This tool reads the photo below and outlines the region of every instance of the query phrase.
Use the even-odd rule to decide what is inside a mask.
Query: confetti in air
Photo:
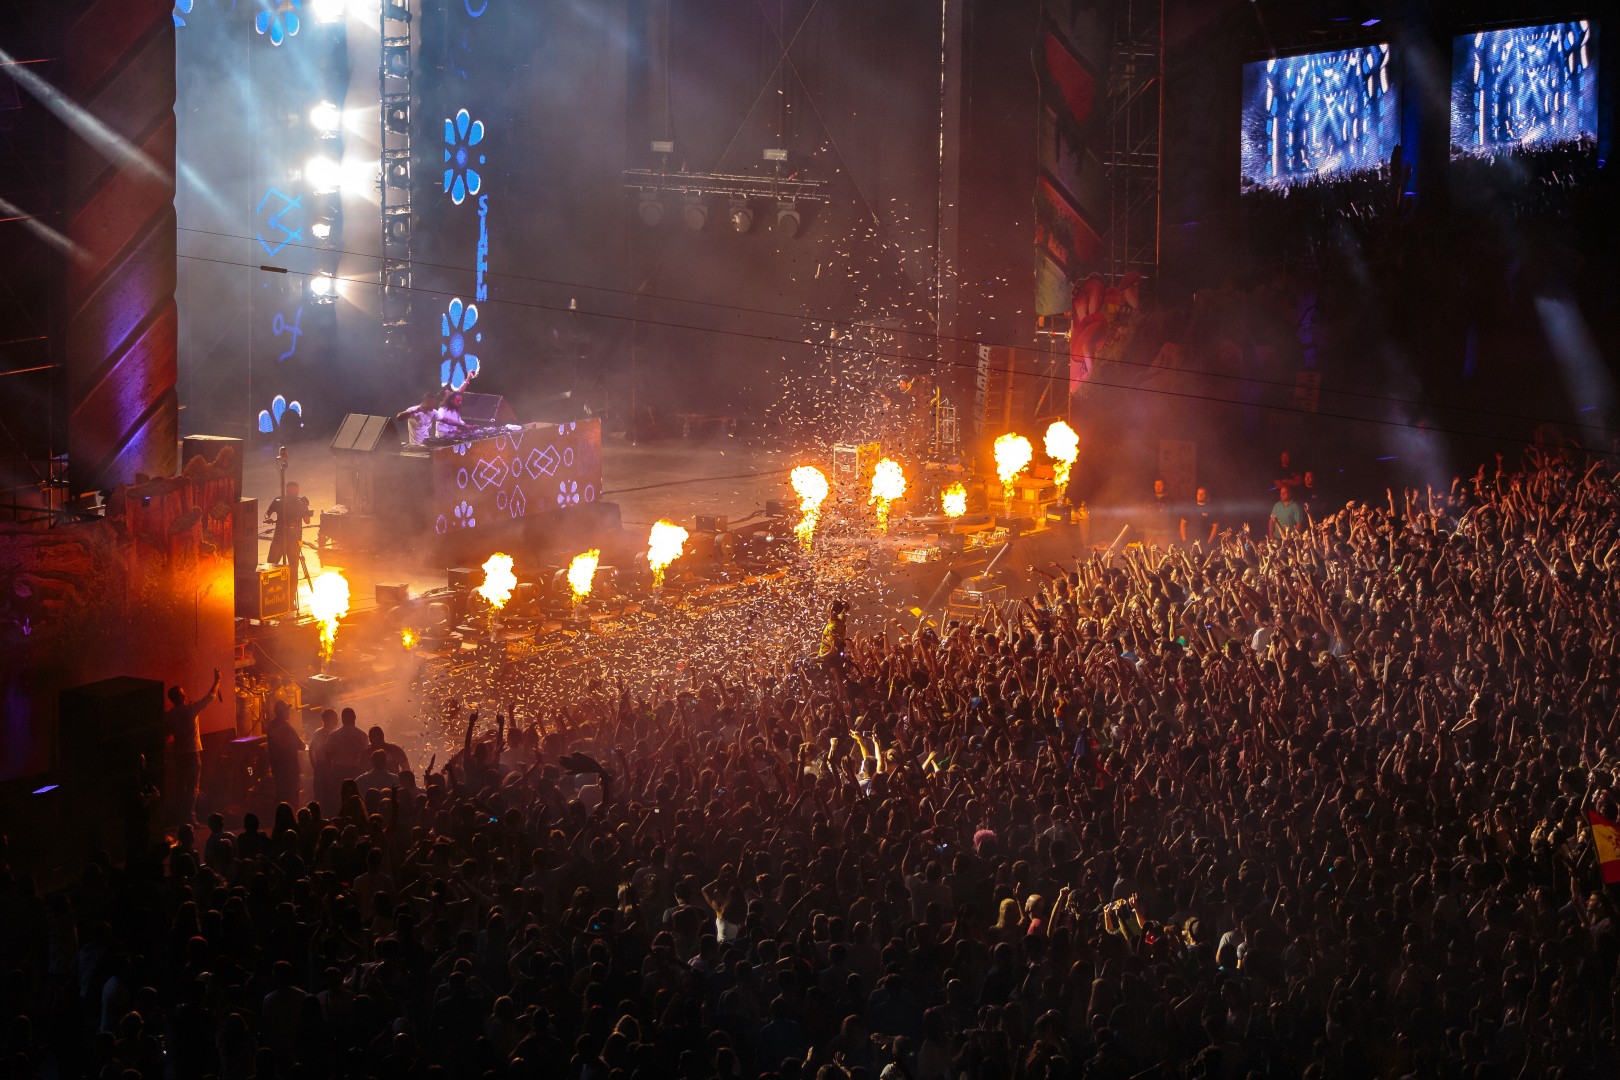
[[[1050,425],[1045,433],[1044,444],[1047,455],[1055,461],[1055,485],[1060,495],[1067,490],[1071,469],[1078,456],[1078,435],[1068,423],[1062,420],[1057,420]]]
[[[508,601],[517,583],[517,579],[513,573],[514,561],[512,557],[503,553],[494,553],[483,565],[485,579],[476,591],[487,600],[496,611],[501,610]]]
[[[574,557],[567,572],[567,579],[575,601],[580,602],[590,595],[594,577],[600,558],[600,549],[592,549]]]
[[[649,535],[647,555],[649,567],[654,575],[655,587],[662,587],[666,570],[681,554],[689,534],[686,529],[665,520],[659,520],[652,525]]]
[[[877,463],[873,474],[869,502],[875,505],[879,531],[886,534],[888,517],[891,504],[905,494],[906,480],[901,466],[893,459],[885,458]]]
[[[350,592],[348,582],[339,571],[329,569],[323,571],[311,584],[309,609],[312,616],[320,625],[321,653],[323,662],[330,659],[335,645],[335,639],[340,621],[349,611]]]
[[[994,454],[998,476],[1003,487],[1004,498],[1010,503],[1014,494],[1014,484],[1019,475],[1029,466],[1033,456],[1033,449],[1029,440],[1021,435],[1009,433],[998,437],[994,444]]]
[[[956,483],[942,492],[941,499],[943,513],[950,518],[957,518],[962,516],[966,513],[967,505],[967,494],[965,486],[961,483]]]
[[[806,549],[810,547],[819,516],[821,506],[830,493],[830,485],[824,473],[814,466],[804,465],[793,468],[790,479],[793,489],[800,501],[801,521],[795,527],[795,534]]]

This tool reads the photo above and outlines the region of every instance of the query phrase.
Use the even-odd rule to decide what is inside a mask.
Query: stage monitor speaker
[[[695,531],[701,533],[716,533],[726,531],[728,524],[728,519],[722,516],[702,515],[696,515],[695,522]]]
[[[332,450],[371,452],[379,449],[397,450],[401,441],[392,417],[367,414],[351,413],[346,415],[331,445]]]
[[[58,699],[59,716],[57,750],[61,774],[70,785],[85,784],[104,789],[115,785],[129,770],[136,755],[146,755],[152,775],[161,775],[165,731],[163,727],[164,685],[161,681],[123,676],[62,690]]]
[[[447,569],[448,584],[450,588],[465,589],[471,589],[482,583],[481,571],[468,567],[456,567]]]
[[[774,499],[767,499],[765,506],[765,513],[767,517],[774,518],[780,518],[787,517],[789,513],[788,505],[784,500]]]
[[[342,678],[322,673],[313,675],[307,681],[304,692],[304,701],[307,706],[326,708],[334,706],[341,692]]]
[[[374,587],[374,595],[377,606],[381,609],[401,606],[409,601],[409,584],[389,584],[377,583]]]
[[[259,565],[251,572],[237,577],[236,604],[238,617],[261,620],[278,618],[287,614],[291,607],[292,566],[287,565]]]
[[[502,395],[463,392],[460,412],[462,419],[468,423],[480,425],[516,423],[515,414]]]
[[[182,439],[182,471],[195,458],[200,458],[216,467],[225,469],[234,479],[236,492],[240,494],[243,489],[243,440],[235,437],[206,435],[190,435]],[[221,451],[229,451],[228,457],[221,459]]]

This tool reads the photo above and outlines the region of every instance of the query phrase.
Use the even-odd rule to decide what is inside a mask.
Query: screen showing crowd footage
[[[1489,156],[1511,150],[1531,150],[1596,139],[1598,126],[1597,26],[1588,19],[1475,33],[1454,38],[1451,125],[1452,156],[1472,155]]]
[[[1342,50],[1278,57],[1244,66],[1242,142],[1242,175],[1244,189],[1279,188],[1343,178],[1387,163],[1399,139],[1398,89],[1387,43]]]

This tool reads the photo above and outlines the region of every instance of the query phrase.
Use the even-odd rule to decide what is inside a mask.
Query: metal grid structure
[[[1163,0],[1117,0],[1114,9],[1114,41],[1109,75],[1107,156],[1104,161],[1110,196],[1110,216],[1106,242],[1109,277],[1116,281],[1127,271],[1135,270],[1150,278],[1155,276],[1159,264],[1162,198],[1161,157],[1163,66]]]
[[[381,308],[384,348],[391,352],[407,346],[412,305],[414,216],[412,182],[413,75],[414,71],[411,0],[386,0],[381,4],[379,82],[380,207],[382,235]]]

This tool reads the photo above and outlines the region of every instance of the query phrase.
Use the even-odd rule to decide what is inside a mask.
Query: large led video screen
[[[1399,101],[1387,43],[1349,49],[1281,57],[1244,66],[1242,141],[1242,176],[1244,189],[1289,187],[1298,184],[1337,179],[1386,164],[1399,139]]]
[[[1595,23],[1585,20],[1473,33],[1454,39],[1451,132],[1452,156],[1473,155],[1488,156],[1517,149],[1535,149],[1596,137],[1598,117],[1597,46]]]

